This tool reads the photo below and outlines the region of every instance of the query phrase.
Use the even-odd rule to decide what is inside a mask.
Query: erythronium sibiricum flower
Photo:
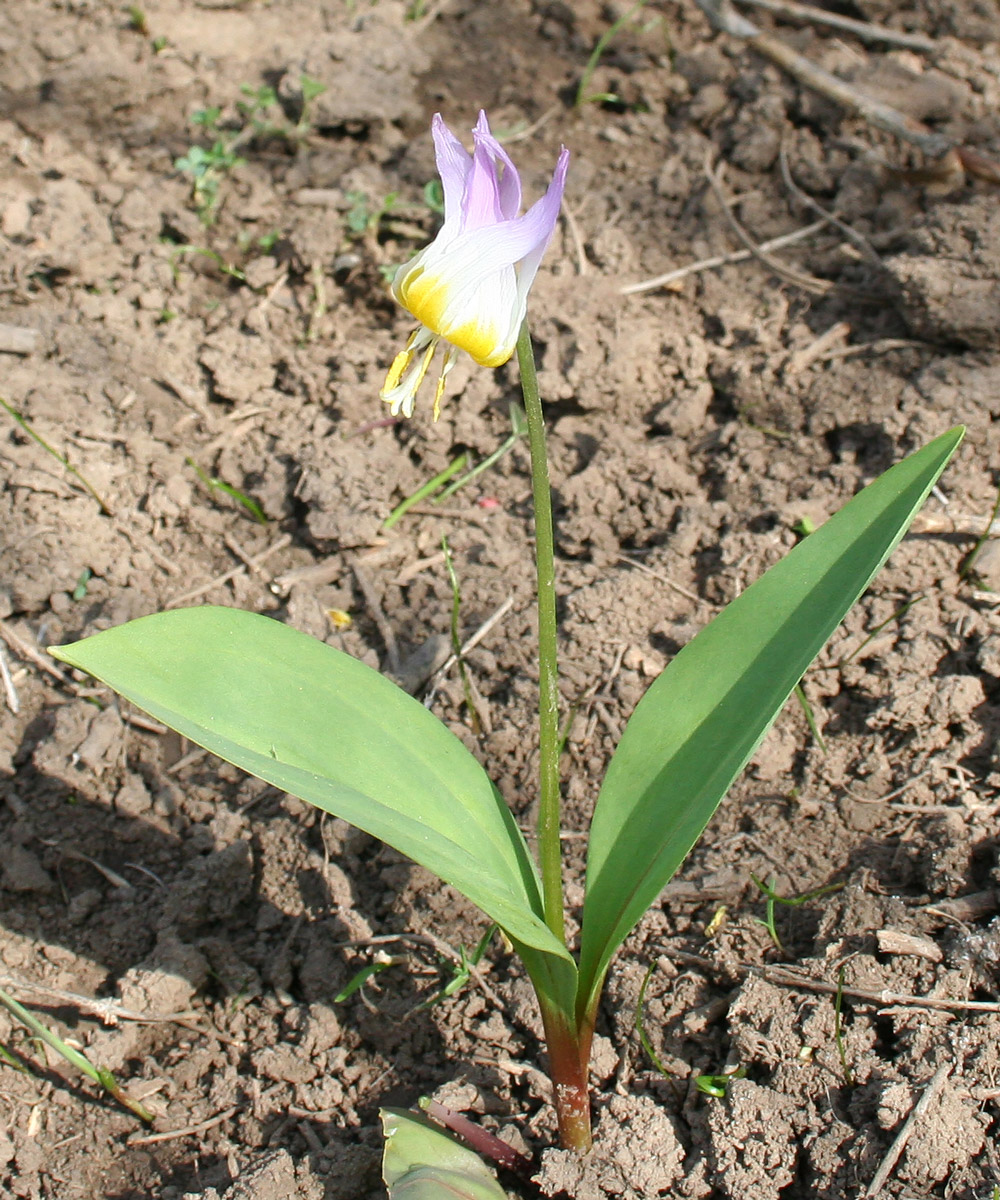
[[[437,113],[432,120],[432,133],[444,199],[444,223],[434,242],[398,269],[392,285],[393,295],[420,323],[390,367],[380,397],[391,405],[391,414],[411,416],[415,398],[440,341],[446,344],[434,401],[434,419],[438,417],[447,374],[461,349],[482,366],[499,367],[512,356],[526,311],[527,295],[558,218],[569,158],[568,150],[562,148],[547,192],[521,216],[521,179],[510,157],[490,131],[486,114],[481,111],[473,133],[474,149],[470,155]]]

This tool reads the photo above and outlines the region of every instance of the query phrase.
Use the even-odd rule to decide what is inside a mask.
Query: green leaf
[[[704,829],[737,774],[747,762],[809,664],[897,544],[965,433],[959,426],[884,473],[735,600],[673,658],[636,707],[608,769],[594,812],[590,838],[581,949],[578,1013],[588,1012],[598,993],[610,958],[674,873]]]
[[[388,1189],[390,1200],[447,1200],[452,1197],[462,1200],[507,1200],[507,1195],[488,1168],[473,1151],[469,1150],[421,1115],[405,1110],[388,1108],[380,1110],[385,1140],[383,1159],[383,1179]]]
[[[326,85],[320,81],[303,73],[300,77],[300,85],[304,103],[307,104],[321,95],[327,90]]]
[[[267,617],[235,609],[207,606],[151,615],[52,651],[56,658],[93,675],[195,743],[276,786],[346,820],[395,847],[457,888],[519,942],[565,960],[570,955],[544,924],[536,868],[511,813],[476,759],[436,717],[379,673],[334,648]]]

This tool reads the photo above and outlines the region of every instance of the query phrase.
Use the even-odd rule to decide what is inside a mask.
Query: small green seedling
[[[210,145],[193,144],[186,154],[175,160],[175,168],[191,178],[193,199],[200,219],[204,225],[213,225],[218,212],[222,181],[247,161],[238,151],[254,138],[279,137],[297,146],[310,131],[309,112],[314,100],[325,91],[325,84],[303,74],[299,81],[302,94],[302,108],[297,122],[291,126],[281,112],[276,91],[269,84],[256,88],[246,83],[240,87],[242,98],[234,105],[240,122],[234,129],[222,124],[223,109],[218,106],[209,106],[195,111],[190,118],[192,125],[203,130],[211,140]]]
[[[92,577],[92,570],[88,567],[84,567],[71,594],[72,600],[78,602],[83,600],[87,595],[89,583]]]
[[[590,103],[617,103],[619,98],[616,94],[607,92],[589,93],[590,81],[606,49],[617,34],[644,7],[646,0],[640,1],[611,24],[597,42],[584,68],[577,90],[574,105],[578,108]]]
[[[193,144],[185,155],[176,159],[174,165],[176,169],[190,176],[192,181],[192,195],[199,218],[204,225],[211,225],[215,220],[218,206],[221,182],[226,175],[245,163],[245,159],[235,152],[235,148],[219,137],[208,148]],[[193,122],[199,124],[196,113]]]
[[[302,105],[301,112],[294,129],[296,137],[301,140],[310,132],[311,128],[310,112],[314,101],[327,90],[326,85],[319,81],[303,73],[299,80],[302,97]]]
[[[842,1009],[845,967],[841,965],[838,971],[838,980],[835,998],[835,1040],[845,1080],[848,1086],[853,1088],[855,1084],[853,1073],[847,1061],[846,1047],[842,1030]]]
[[[695,1077],[695,1086],[700,1093],[715,1099],[723,1099],[727,1096],[729,1086],[733,1080],[746,1077],[747,1069],[742,1065],[733,1070],[718,1074],[702,1074]]]
[[[450,962],[451,979],[429,999],[418,1006],[418,1010],[424,1010],[433,1007],[444,999],[452,997],[462,990],[468,983],[473,971],[478,967],[494,935],[498,930],[497,924],[491,924],[478,943],[470,956],[463,945],[459,947],[459,962]]]
[[[367,981],[375,976],[404,961],[401,957],[381,956],[363,967],[356,973],[342,990],[333,997],[333,1003],[341,1003],[345,1001],[361,989]]]
[[[397,206],[400,194],[397,190],[387,194],[376,204],[362,191],[350,190],[344,194],[349,206],[344,218],[345,225],[350,234],[356,237],[368,236],[377,236],[383,219],[390,215]]]
[[[133,31],[147,37],[149,36],[148,20],[146,14],[143,9],[136,5],[131,5],[128,9],[129,28]]]
[[[794,897],[783,897],[774,890],[774,879],[769,883],[764,882],[752,873],[751,878],[757,887],[766,898],[765,918],[754,918],[755,922],[766,929],[776,949],[784,953],[784,947],[777,931],[776,922],[776,909],[778,904],[792,908],[800,907],[820,897],[840,890],[844,887],[843,883],[830,884]]]

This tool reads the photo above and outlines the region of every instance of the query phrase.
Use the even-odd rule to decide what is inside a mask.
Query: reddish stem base
[[[587,1153],[592,1145],[588,1068],[593,1031],[592,1021],[580,1030],[569,1028],[560,1013],[546,1013],[543,1008],[543,1017],[561,1146],[581,1154]]]

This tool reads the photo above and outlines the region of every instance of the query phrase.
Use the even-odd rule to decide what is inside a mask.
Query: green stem
[[[553,522],[543,414],[529,329],[525,320],[519,333],[517,351],[529,438],[535,529],[538,623],[540,780],[538,830],[538,849],[542,879],[544,914],[547,925],[560,940],[565,942],[560,831],[560,811],[557,640]]]

